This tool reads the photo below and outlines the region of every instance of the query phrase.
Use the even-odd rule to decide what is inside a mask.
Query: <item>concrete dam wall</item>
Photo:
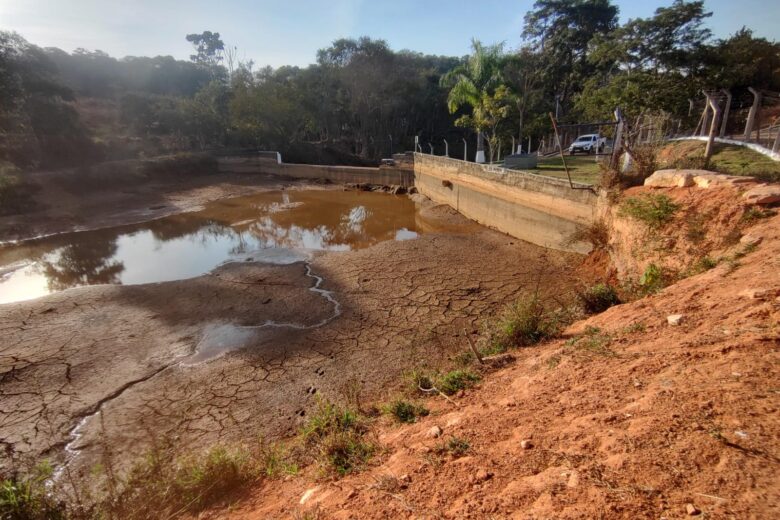
[[[219,158],[219,170],[223,172],[244,173],[266,173],[296,178],[313,179],[325,179],[340,183],[366,183],[370,184],[412,186],[414,182],[414,175],[412,170],[388,167],[358,167],[300,164],[291,164],[280,162],[275,158],[271,158],[264,156],[229,156]]]
[[[535,244],[555,249],[586,253],[590,251],[592,245],[582,242],[570,243],[570,237],[580,226],[592,224],[597,218],[600,205],[598,193],[588,185],[575,183],[573,189],[567,180],[546,177],[531,173],[472,163],[444,157],[414,153],[414,182],[419,192],[436,202],[447,204],[465,216],[482,224]]]
[[[588,253],[592,246],[584,242],[571,242],[571,237],[580,227],[589,225],[596,221],[601,207],[599,196],[591,186],[575,183],[573,189],[567,180],[547,177],[532,173],[473,163],[455,159],[418,153],[413,154],[413,170],[404,162],[396,162],[396,166],[366,167],[333,166],[283,163],[277,153],[273,152],[249,156],[228,156],[218,158],[220,171],[238,173],[266,173],[304,179],[325,179],[339,183],[362,183],[388,185],[415,186],[419,192],[435,202],[446,204],[472,220],[520,239],[552,249]]]

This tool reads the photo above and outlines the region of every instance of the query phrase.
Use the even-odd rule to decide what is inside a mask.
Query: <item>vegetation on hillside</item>
[[[558,112],[562,121],[607,120],[618,105],[629,118],[648,111],[662,112],[693,127],[697,114],[689,113],[688,98],[697,98],[701,89],[730,88],[735,96],[746,92],[747,86],[780,91],[780,44],[754,37],[746,28],[725,39],[715,41],[705,23],[710,15],[702,1],[676,0],[647,18],[618,22],[618,8],[609,0],[538,0],[525,17],[522,48],[512,51],[474,41],[470,57],[428,56],[409,51],[393,51],[384,41],[367,38],[337,40],[317,52],[316,64],[306,67],[255,68],[254,62],[237,60],[237,47],[225,44],[219,33],[209,31],[185,36],[195,50],[189,62],[161,56],[113,58],[101,51],[41,49],[12,32],[0,32],[0,158],[22,168],[53,167],[190,150],[244,147],[281,150],[291,160],[360,164],[413,148],[417,135],[425,152],[430,142],[438,154],[444,153],[444,138],[450,142],[450,155],[461,157],[462,137],[473,140],[477,131],[486,135],[489,156],[494,157],[503,142],[505,153],[513,137],[536,141],[550,131],[549,112]]]

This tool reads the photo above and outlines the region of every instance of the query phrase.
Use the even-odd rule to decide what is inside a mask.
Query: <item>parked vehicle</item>
[[[573,155],[580,151],[589,154],[596,152],[603,152],[606,144],[606,139],[597,134],[588,134],[579,136],[568,148],[569,153]]]

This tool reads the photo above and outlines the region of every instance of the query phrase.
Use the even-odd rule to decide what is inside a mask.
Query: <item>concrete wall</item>
[[[567,239],[582,225],[588,225],[596,221],[599,205],[599,195],[588,186],[575,183],[575,189],[570,188],[569,181],[453,159],[415,153],[415,185],[419,192],[436,202],[448,204],[466,217],[515,237],[546,247],[583,253],[589,252],[591,245],[583,242],[569,244]]]
[[[265,173],[296,178],[313,179],[327,179],[334,182],[343,183],[366,183],[373,184],[411,186],[414,181],[414,175],[412,171],[383,167],[357,167],[278,163],[277,161],[263,157],[223,157],[218,159],[220,172],[244,173]]]

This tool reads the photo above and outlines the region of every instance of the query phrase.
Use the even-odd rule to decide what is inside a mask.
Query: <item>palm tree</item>
[[[486,104],[493,96],[495,88],[500,85],[502,64],[504,57],[503,44],[485,46],[478,40],[472,39],[472,53],[465,62],[443,75],[440,82],[442,86],[450,89],[448,96],[448,107],[451,114],[465,105],[471,106],[473,116],[461,118],[455,123],[472,127],[477,133],[477,149],[476,162],[484,164],[485,160],[483,133],[486,129],[486,123],[480,115],[487,112]]]

